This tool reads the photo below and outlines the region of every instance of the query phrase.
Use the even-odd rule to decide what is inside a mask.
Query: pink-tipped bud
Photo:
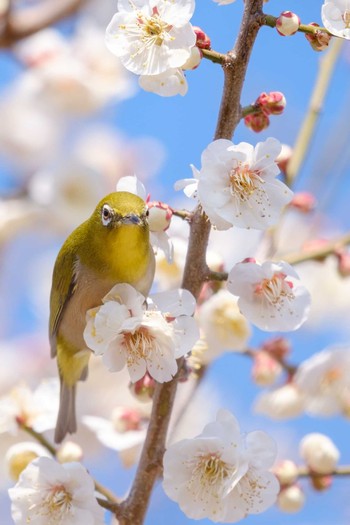
[[[256,259],[252,257],[248,257],[244,259],[240,262],[245,263],[256,263]]]
[[[153,396],[155,388],[155,381],[147,372],[144,377],[134,383],[130,383],[129,388],[131,393],[141,402],[150,402]]]
[[[199,65],[202,59],[202,52],[197,46],[193,46],[195,47],[192,47],[190,52],[190,56],[186,62],[181,66],[181,69],[186,70],[192,70],[196,69]]]
[[[316,205],[316,199],[312,193],[306,192],[300,192],[294,194],[292,200],[289,204],[289,206],[298,210],[303,213],[309,213],[315,209]]]
[[[333,477],[329,475],[323,476],[319,476],[311,475],[310,480],[313,488],[318,491],[322,492],[328,489],[332,486],[333,481]]]
[[[253,131],[258,133],[262,131],[268,127],[270,123],[268,116],[263,112],[262,111],[258,111],[258,112],[250,114],[249,114],[244,118],[244,122],[247,127]]]
[[[114,427],[117,432],[124,433],[129,431],[133,431],[141,429],[141,417],[140,412],[136,409],[129,407],[116,407],[113,411],[111,417],[112,422]]]
[[[197,26],[192,27],[196,35],[196,46],[201,49],[207,49],[207,50],[211,49],[211,41],[209,37],[201,28]]]
[[[280,153],[276,159],[276,162],[280,170],[283,174],[286,174],[288,164],[292,156],[293,152],[292,148],[288,145],[286,144],[282,144],[282,148]]]
[[[277,115],[282,114],[286,106],[286,100],[284,94],[277,91],[268,93],[264,92],[260,94],[255,103],[255,104],[259,106],[263,112],[267,115]]]
[[[274,474],[275,474],[279,481],[281,486],[288,486],[293,484],[297,481],[299,473],[298,467],[293,461],[289,460],[283,460],[276,465],[273,470]]]
[[[285,359],[291,351],[291,346],[289,341],[283,337],[278,337],[265,341],[262,346],[261,349],[269,354],[276,359]]]
[[[152,202],[148,202],[147,205],[149,211],[149,215],[148,220],[150,231],[155,232],[159,232],[166,231],[169,227],[171,222],[172,214],[172,210],[167,204],[157,201]]]
[[[266,352],[262,351],[258,351],[255,355],[252,370],[252,378],[254,382],[258,385],[262,387],[269,386],[273,384],[281,373],[282,371],[282,366]]]
[[[339,273],[341,277],[349,277],[350,275],[350,253],[342,249],[336,251],[336,254],[338,262],[338,266],[337,268]]]
[[[300,24],[300,18],[294,13],[290,11],[284,11],[279,16],[276,21],[276,28],[279,34],[283,36],[290,36],[294,34],[298,31]]]
[[[313,50],[317,51],[318,52],[325,50],[328,46],[332,36],[326,32],[321,30],[316,30],[313,34],[305,33],[305,37],[309,42]],[[309,24],[309,26],[317,27],[321,27],[316,23],[314,22]]]

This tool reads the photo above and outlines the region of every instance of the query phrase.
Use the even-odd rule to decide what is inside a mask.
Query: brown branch
[[[46,0],[39,4],[31,7],[18,10],[12,9],[6,18],[4,26],[0,34],[0,48],[5,48],[10,47],[18,41],[54,24],[59,21],[76,13],[84,4],[86,0],[61,0],[57,1],[51,0]]]
[[[116,514],[121,525],[142,525],[153,487],[160,472],[166,437],[177,386],[177,379],[172,381],[157,386],[153,402],[153,409],[146,439],[135,479],[129,496],[125,502],[121,504],[120,509]],[[225,77],[224,89],[221,104],[215,135],[215,139],[222,138],[231,138],[235,129],[241,118],[241,107],[240,103],[241,93],[250,56],[260,26],[256,17],[261,17],[263,0],[246,0],[240,29],[234,49],[224,57],[223,66]],[[190,221],[190,236],[182,286],[190,291],[197,298],[208,273],[205,257],[211,225],[199,206]],[[183,362],[179,361],[179,370]]]
[[[303,252],[293,253],[282,256],[282,259],[290,264],[298,264],[306,261],[313,260],[319,260],[328,256],[336,253],[337,251],[345,246],[350,244],[350,233],[347,233],[339,238],[324,245],[317,249]]]

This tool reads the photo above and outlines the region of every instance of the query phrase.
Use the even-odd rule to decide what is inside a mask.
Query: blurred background
[[[165,99],[139,90],[137,78],[127,72],[104,47],[104,31],[117,7],[112,0],[88,0],[71,16],[12,44],[0,39],[0,307],[0,398],[21,382],[34,389],[43,378],[57,377],[55,363],[50,360],[47,334],[48,306],[53,263],[64,238],[91,213],[100,198],[114,190],[119,177],[136,174],[144,183],[153,200],[161,200],[178,209],[193,207],[193,203],[172,189],[176,180],[191,176],[190,164],[200,167],[200,155],[214,136],[223,83],[221,67],[204,59],[196,70],[187,72],[188,94]],[[295,183],[294,190],[313,193],[317,206],[308,214],[292,208],[283,217],[274,235],[278,254],[297,252],[309,241],[337,238],[349,231],[350,119],[350,45],[344,41],[307,155]],[[277,440],[280,458],[290,458],[300,463],[297,444],[307,432],[324,432],[332,438],[341,452],[341,464],[350,464],[349,421],[343,416],[320,418],[303,415],[282,422],[256,413],[252,408],[261,388],[251,379],[252,362],[244,355],[226,352],[212,363],[192,395],[192,384],[180,385],[177,412],[185,410],[176,438],[195,436],[222,406],[235,413],[244,431],[264,429]],[[323,54],[315,52],[301,32],[291,37],[281,37],[274,28],[262,27],[253,51],[242,95],[242,106],[252,104],[261,92],[282,91],[288,103],[283,115],[272,117],[270,127],[257,135],[240,122],[233,141],[255,144],[271,136],[292,147],[305,117]],[[337,257],[333,256],[321,262],[306,262],[295,268],[312,293],[313,303],[310,318],[298,332],[286,335],[292,349],[290,360],[295,365],[331,344],[350,343],[350,277],[340,275]],[[283,514],[274,508],[261,515],[246,518],[246,524],[295,523],[302,525],[344,525],[350,521],[348,498],[350,483],[347,477],[335,479],[330,490],[316,493],[304,479],[301,484],[307,498],[303,509],[296,515]],[[93,476],[122,496],[133,478],[135,457],[128,458],[103,445],[83,423],[74,439],[84,444],[84,461]],[[108,417],[117,404],[136,406],[124,375],[108,374],[97,359],[93,364],[88,382],[79,386],[79,414]],[[198,0],[192,23],[201,27],[210,37],[213,49],[224,53],[233,47],[243,9],[243,1],[221,7],[210,0]],[[212,233],[210,249],[227,270],[243,258],[264,251],[264,241],[258,232],[233,230]],[[175,218],[169,231],[174,243],[176,264],[169,268],[160,252],[155,288],[164,289],[180,284],[188,233],[186,224]],[[190,522],[157,486],[145,524],[181,525]],[[286,9],[299,14],[302,23],[321,22],[321,0],[271,0],[265,4],[265,12],[277,16]],[[3,463],[0,467],[0,512],[2,525],[12,524],[6,489],[13,484]],[[1,458],[11,444],[28,439],[22,431],[15,435],[0,433]],[[12,9],[19,12],[43,6],[36,0],[12,0]],[[256,348],[268,339],[267,334],[254,329],[250,345]],[[5,23],[8,0],[0,0],[0,35]],[[142,405],[147,418],[149,405]]]

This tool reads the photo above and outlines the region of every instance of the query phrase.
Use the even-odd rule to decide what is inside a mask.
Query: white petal
[[[146,200],[147,194],[145,187],[141,181],[134,175],[130,176],[121,177],[118,181],[116,187],[116,191],[124,191],[132,193],[138,196],[144,200]]]

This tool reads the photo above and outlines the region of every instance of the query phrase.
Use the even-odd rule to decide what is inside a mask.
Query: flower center
[[[194,490],[200,494],[204,491],[213,491],[217,494],[224,489],[225,480],[229,477],[232,472],[232,467],[223,461],[217,453],[210,453],[206,455],[200,455],[194,458],[190,463],[194,464],[191,478],[188,484],[190,489]]]
[[[51,487],[51,488],[46,496],[43,500],[40,514],[47,516],[48,520],[48,525],[52,525],[61,523],[64,518],[64,515],[70,514],[72,505],[72,496],[70,492],[68,492],[64,485],[59,485]]]
[[[350,28],[350,9],[346,8],[344,14],[343,12],[342,18],[345,24],[345,28],[348,29]]]
[[[341,379],[343,375],[343,371],[338,367],[333,367],[328,370],[323,376],[321,382],[321,389],[323,390],[327,390],[332,387],[336,386],[337,382]]]
[[[275,273],[271,279],[264,279],[259,283],[255,287],[255,293],[265,298],[271,305],[277,306],[281,303],[286,299],[290,300],[294,299],[294,295],[292,291],[293,285],[290,281],[286,281],[286,275],[281,272],[279,273]]]
[[[126,350],[127,356],[127,362],[128,366],[134,363],[139,361],[139,359],[147,359],[154,349],[156,343],[155,339],[145,327],[141,326],[134,333],[128,332],[124,332],[124,346]]]
[[[257,172],[250,170],[249,165],[239,165],[239,166],[231,170],[229,174],[230,184],[230,191],[232,196],[236,197],[239,201],[243,202],[247,202],[254,193],[259,192],[265,193],[261,186],[264,182]]]
[[[168,33],[172,28],[172,26],[163,21],[160,17],[158,11],[154,6],[151,17],[147,17],[140,13],[137,14],[137,24],[141,31],[141,39],[144,43],[154,45],[161,46],[166,37]]]

